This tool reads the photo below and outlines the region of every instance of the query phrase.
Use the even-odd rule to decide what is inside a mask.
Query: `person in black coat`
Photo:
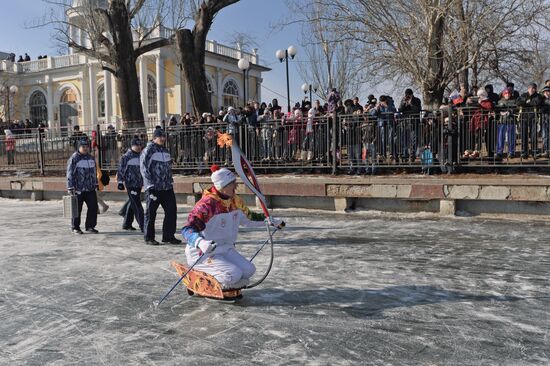
[[[538,149],[537,128],[537,114],[540,113],[540,109],[543,104],[543,96],[537,92],[537,83],[531,83],[528,87],[528,92],[523,94],[518,101],[518,105],[522,108],[520,109],[521,119],[521,131],[522,147],[521,158],[527,158],[530,154],[534,157],[539,153]]]

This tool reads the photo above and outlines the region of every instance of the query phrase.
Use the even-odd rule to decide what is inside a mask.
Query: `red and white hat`
[[[214,185],[216,189],[220,190],[229,184],[235,181],[236,177],[229,169],[225,168],[220,168],[215,164],[210,167],[211,172],[212,170],[211,180]]]

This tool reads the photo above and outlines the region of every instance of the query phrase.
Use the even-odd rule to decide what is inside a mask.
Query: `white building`
[[[44,59],[15,63],[8,60],[0,61],[0,118],[15,120],[30,119],[34,121],[43,121],[53,130],[77,124],[87,130],[98,124],[115,124],[120,122],[121,116],[114,76],[107,71],[102,70],[99,61],[72,50],[68,55],[48,57]],[[168,46],[147,53],[139,57],[137,64],[140,85],[141,99],[146,119],[157,122],[170,117],[192,111],[190,93],[182,72],[178,66],[174,47]],[[247,99],[261,100],[262,72],[271,70],[260,65],[257,52],[248,53],[238,49],[219,44],[215,41],[207,41],[205,67],[213,108],[243,105],[243,74],[236,64],[240,58],[246,58],[251,66],[247,73],[246,88]],[[85,0],[73,0],[73,9],[66,14],[72,25],[79,24],[78,6]],[[71,36],[82,44],[89,42],[77,26],[72,26],[70,30]],[[171,36],[171,30],[161,27],[151,34],[151,39]],[[9,98],[10,108],[6,105]]]

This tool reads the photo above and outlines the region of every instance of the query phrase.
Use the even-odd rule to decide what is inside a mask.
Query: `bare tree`
[[[139,0],[83,0],[77,3],[77,7],[72,7],[72,1],[66,0],[55,1],[45,0],[55,8],[47,22],[55,24],[61,40],[77,51],[101,61],[102,69],[110,71],[115,77],[123,121],[128,121],[130,127],[144,127],[144,120],[136,64],[138,57],[152,50],[162,47],[171,43],[172,39],[162,38],[151,39],[151,34],[161,26],[167,7],[167,1]],[[64,15],[78,15],[81,20],[80,24],[71,24]],[[75,37],[74,29],[78,30],[77,34],[85,34],[85,37]],[[59,8],[63,10],[62,16],[56,15]]]
[[[253,35],[241,32],[233,32],[225,38],[225,41],[233,45],[238,49],[244,50],[245,49],[256,49],[260,47],[256,39]]]
[[[326,9],[321,18],[324,26],[338,35],[340,40],[350,40],[356,46],[350,49],[350,56],[363,61],[364,68],[373,80],[380,81],[404,77],[421,89],[425,107],[437,109],[449,84],[459,81],[467,84],[469,76],[468,69],[478,76],[491,41],[500,48],[504,43],[494,41],[520,34],[536,21],[536,14],[548,14],[549,4],[544,0],[398,0],[389,2],[382,0],[315,0],[322,3]]]
[[[206,38],[215,17],[219,11],[228,6],[238,2],[240,0],[180,0],[187,4],[188,16],[193,20],[193,25],[192,29],[182,27],[176,31],[176,43],[179,55],[183,68],[185,79],[189,86],[194,112],[197,116],[206,111],[212,112],[212,107],[209,93],[207,87],[207,82],[204,65],[205,63],[205,54]]]
[[[314,0],[307,2],[295,0],[286,1],[290,13],[295,15],[289,19],[285,19],[274,28],[282,28],[291,23],[301,23],[301,46],[305,54],[304,61],[297,61],[299,71],[304,81],[319,86],[316,93],[322,100],[327,100],[330,89],[336,88],[343,97],[353,97],[360,91],[365,75],[362,71],[362,63],[349,55],[349,50],[354,46],[353,42],[347,39],[342,39],[329,28],[326,28],[322,17],[326,10],[322,1]]]

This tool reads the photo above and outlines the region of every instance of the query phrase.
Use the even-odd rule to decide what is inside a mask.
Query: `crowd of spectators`
[[[497,94],[492,85],[468,90],[463,86],[446,97],[438,110],[427,111],[422,108],[422,101],[408,88],[398,104],[389,95],[369,95],[363,104],[358,97],[343,100],[337,90],[333,89],[323,104],[318,99],[312,104],[306,100],[295,104],[289,112],[284,111],[276,98],[270,103],[251,101],[244,106],[223,108],[216,113],[205,113],[196,117],[189,113],[171,117],[160,124],[167,130],[167,147],[177,164],[208,164],[215,160],[231,163],[230,149],[219,149],[217,138],[220,133],[228,133],[237,141],[250,159],[264,163],[329,162],[334,155],[339,160],[345,158],[349,163],[350,173],[355,174],[363,171],[366,163],[398,163],[419,161],[424,150],[429,149],[437,160],[446,156],[453,163],[458,159],[520,159],[550,157],[550,80],[547,80],[539,93],[536,83],[530,84],[525,93],[519,93],[511,82]],[[110,124],[101,135],[103,162],[108,166],[114,165],[127,148],[133,132],[122,129],[118,131]],[[0,121],[0,133],[8,129],[17,135],[46,125],[28,120],[9,123]],[[82,134],[76,125],[71,140],[74,146]]]

